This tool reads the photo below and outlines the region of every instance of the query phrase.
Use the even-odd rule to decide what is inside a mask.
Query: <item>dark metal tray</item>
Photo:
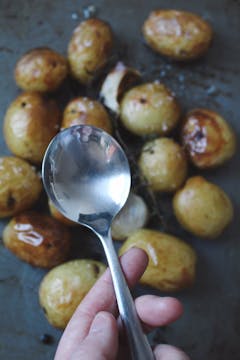
[[[239,110],[240,34],[240,2],[236,0],[207,0],[197,1],[171,0],[167,2],[162,0],[123,0],[118,2],[111,0],[86,1],[62,0],[55,1],[41,0],[0,0],[0,65],[1,85],[0,112],[2,120],[7,107],[19,92],[13,80],[13,70],[16,61],[22,53],[33,47],[47,45],[65,54],[68,41],[74,28],[83,17],[82,9],[91,4],[96,5],[97,16],[106,20],[111,24],[116,35],[116,47],[120,53],[122,60],[142,71],[145,80],[160,79],[176,92],[184,110],[196,107],[208,107],[223,114],[233,126],[238,135],[240,130]],[[157,341],[163,340],[181,347],[195,360],[238,360],[240,352],[240,268],[239,263],[240,253],[239,228],[240,198],[239,189],[240,179],[239,153],[225,166],[212,171],[204,172],[204,176],[221,186],[232,198],[235,208],[235,220],[217,241],[198,240],[177,228],[173,228],[173,232],[192,244],[196,250],[199,258],[196,284],[190,289],[175,295],[184,302],[185,310],[184,316],[174,324],[166,328],[155,332],[152,340]],[[52,359],[61,333],[50,326],[46,320],[38,304],[38,286],[45,272],[20,261],[5,249],[0,243],[0,297],[1,301],[0,330],[0,358],[9,360],[32,359],[43,360]],[[198,61],[186,65],[173,63],[155,54],[144,45],[141,35],[141,25],[151,9],[160,7],[190,10],[200,14],[212,23],[215,33],[213,46],[205,57]],[[102,254],[100,247],[95,239],[91,239],[82,254],[87,256],[92,251]],[[53,345],[45,345],[39,340],[44,332],[54,337]],[[1,155],[9,153],[1,135],[0,144]],[[146,292],[146,289],[137,288],[136,293]],[[6,222],[1,221],[1,231]]]

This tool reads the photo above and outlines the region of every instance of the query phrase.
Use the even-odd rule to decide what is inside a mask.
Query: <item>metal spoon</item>
[[[123,274],[112,242],[110,229],[112,220],[120,210],[127,199],[129,193],[131,180],[129,165],[125,154],[119,144],[107,133],[95,127],[81,125],[68,128],[60,132],[49,145],[44,157],[42,171],[44,185],[47,193],[54,204],[66,217],[91,229],[101,240],[111,272],[116,296],[120,315],[127,334],[132,359],[146,360],[154,358],[151,348],[142,330],[131,295]]]

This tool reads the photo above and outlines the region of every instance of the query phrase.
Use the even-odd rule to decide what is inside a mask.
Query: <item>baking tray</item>
[[[19,92],[13,80],[13,70],[16,61],[22,53],[33,47],[47,45],[65,54],[68,41],[74,28],[83,18],[83,9],[95,4],[97,16],[108,21],[116,34],[116,49],[115,54],[128,64],[141,70],[145,80],[161,79],[175,92],[185,110],[197,107],[207,107],[220,112],[233,126],[238,135],[240,130],[239,113],[239,98],[240,46],[239,36],[240,30],[240,2],[236,0],[169,1],[157,0],[85,1],[63,0],[54,1],[42,0],[0,0],[0,64],[1,86],[0,111],[2,120],[7,107]],[[239,150],[236,155],[228,164],[218,169],[204,172],[204,176],[222,187],[232,199],[235,207],[235,220],[217,241],[209,241],[197,239],[186,233],[173,223],[171,231],[193,245],[198,254],[197,278],[194,287],[175,295],[184,303],[185,312],[182,318],[166,328],[155,331],[152,337],[153,342],[163,341],[183,348],[193,360],[238,360],[240,355],[240,273],[239,260],[240,256],[239,225],[240,202],[239,185],[240,181]],[[20,261],[2,246],[1,241],[0,250],[0,297],[1,301],[0,330],[0,358],[9,360],[52,359],[61,333],[48,324],[38,304],[38,286],[45,272]],[[213,45],[205,57],[200,60],[185,65],[171,62],[154,53],[144,45],[140,31],[143,21],[152,9],[161,8],[184,9],[198,13],[211,22],[215,32]],[[75,256],[103,256],[102,250],[96,239],[88,233],[84,248],[79,250],[76,239]],[[169,202],[164,198],[162,210],[170,224],[173,219],[168,216]],[[43,334],[52,335],[52,344],[44,344],[41,340]],[[1,155],[9,154],[2,136],[0,142]],[[160,293],[154,290],[137,287],[135,294],[146,292]],[[6,221],[1,221],[1,232]]]

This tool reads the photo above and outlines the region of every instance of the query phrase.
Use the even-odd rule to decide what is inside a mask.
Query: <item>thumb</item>
[[[90,328],[89,332],[87,336],[79,346],[71,359],[74,360],[111,360],[116,358],[118,350],[118,331],[117,322],[113,315],[110,313],[102,311],[97,314],[94,319]]]

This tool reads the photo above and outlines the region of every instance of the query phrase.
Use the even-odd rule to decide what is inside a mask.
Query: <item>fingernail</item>
[[[91,326],[90,330],[91,334],[92,332],[96,332],[103,331],[106,325],[106,321],[108,324],[109,319],[108,315],[106,313],[102,312],[101,312],[97,314],[94,319]]]

